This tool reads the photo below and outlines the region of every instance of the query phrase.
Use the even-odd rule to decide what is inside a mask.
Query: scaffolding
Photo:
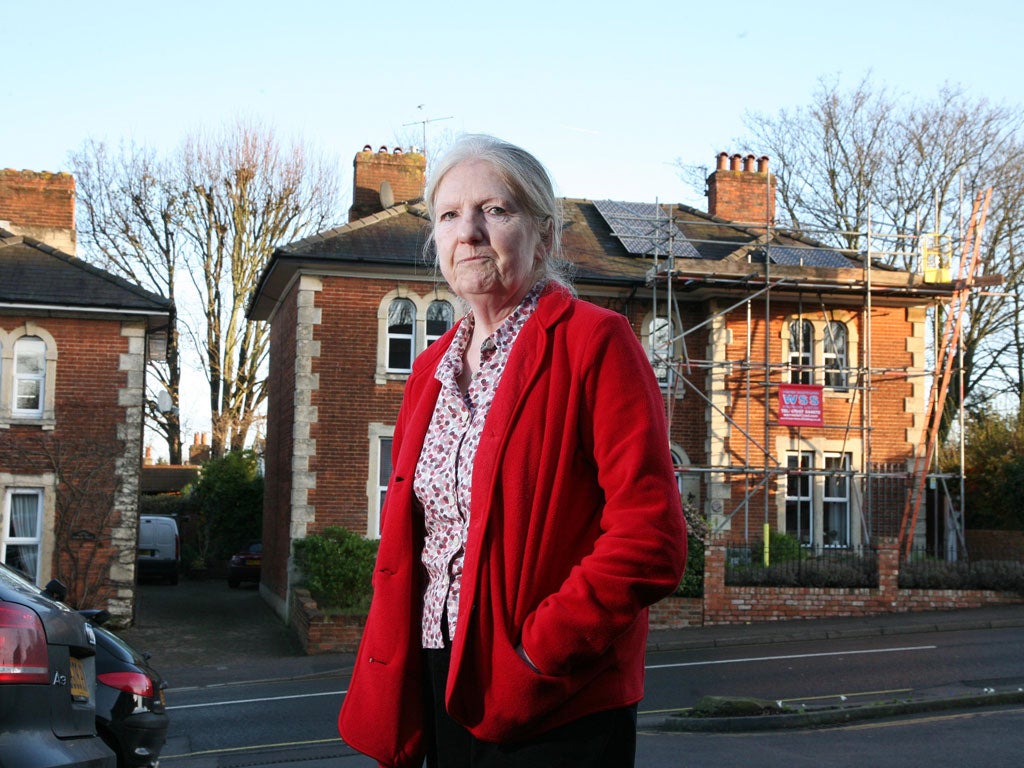
[[[917,547],[953,561],[965,555],[962,475],[944,474],[937,460],[939,430],[947,392],[959,370],[957,361],[967,299],[974,286],[982,235],[991,189],[975,198],[955,281],[950,279],[951,252],[933,232],[895,235],[867,231],[827,233],[834,240],[863,244],[858,250],[808,244],[805,259],[792,243],[778,247],[774,224],[741,228],[761,234],[736,246],[748,249],[745,273],[694,269],[693,254],[679,248],[675,238],[684,237],[689,247],[699,249],[701,241],[683,235],[675,217],[679,208],[654,205],[654,216],[637,216],[633,224],[654,246],[647,251],[654,263],[647,276],[653,316],[650,344],[653,365],[662,374],[669,430],[673,430],[675,411],[686,398],[697,398],[711,421],[726,425],[728,444],[713,445],[726,439],[708,427],[703,462],[677,464],[679,475],[700,480],[696,496],[713,532],[732,531],[731,536],[748,543],[763,536],[762,525],[786,529],[788,510],[780,499],[809,486],[847,496],[849,527],[860,526],[854,538],[865,544],[883,536],[895,538],[905,558]],[[771,441],[785,434],[785,428],[772,418],[771,398],[797,367],[812,381],[821,382],[841,369],[845,378],[837,388],[849,403],[846,419],[808,430],[819,440],[838,446],[839,462],[829,466],[804,466],[802,459],[781,456]],[[838,306],[855,319],[859,328],[856,363],[817,360],[806,366],[794,366],[794,356],[782,360],[768,330],[780,327],[795,304],[798,320],[814,313],[828,330]],[[927,342],[915,364],[895,365],[873,360],[875,303],[895,300],[942,321],[921,334],[932,341],[932,365],[928,365]],[[877,387],[896,380],[913,385],[915,395],[906,402],[923,403],[923,413],[914,413],[905,457],[875,461],[873,441],[879,412],[873,400]],[[745,313],[745,359],[716,359],[716,355],[697,355],[690,342],[699,332],[708,336],[708,349],[723,347],[712,340],[736,312]],[[827,270],[807,269],[803,275],[777,265],[802,267],[814,262],[813,252],[838,253],[860,266],[859,277],[828,278]],[[698,321],[684,322],[686,294],[703,286],[722,295],[744,293],[708,306]],[[878,279],[885,259],[896,256],[912,259],[919,266],[915,277],[903,283]],[[930,526],[922,523],[920,512],[928,493],[934,493]],[[804,443],[801,427],[789,427],[790,443]],[[762,335],[763,353],[755,347],[755,336]],[[822,529],[815,540],[829,546]],[[758,264],[752,258],[756,252],[764,257]],[[735,224],[722,224],[722,228],[742,229]]]

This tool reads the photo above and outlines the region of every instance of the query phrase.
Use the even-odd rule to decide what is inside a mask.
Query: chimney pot
[[[717,170],[727,170],[728,166],[728,153],[722,151],[717,157]]]
[[[362,151],[365,152],[371,152],[372,148],[370,144],[365,144]]]
[[[352,204],[349,209],[349,222],[380,212],[391,205],[383,206],[381,193],[386,182],[392,193],[389,197],[393,205],[422,198],[425,184],[426,157],[420,152],[408,152],[397,145],[391,153],[386,145],[381,145],[378,152],[370,154],[366,151],[356,154],[353,163],[353,185]]]
[[[759,160],[753,153],[748,155],[734,154],[729,157],[729,169],[725,168],[725,152],[717,156],[718,169],[707,178],[708,213],[724,220],[748,226],[762,226],[774,223],[775,209],[776,179],[768,171],[768,157],[763,155]],[[754,173],[755,165],[760,173]],[[735,173],[742,170],[747,172]]]

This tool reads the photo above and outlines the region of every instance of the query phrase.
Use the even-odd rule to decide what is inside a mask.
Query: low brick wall
[[[911,590],[898,588],[899,553],[894,539],[878,542],[879,587],[850,589],[725,586],[725,543],[711,543],[705,546],[705,594],[703,600],[696,598],[669,597],[650,607],[651,630],[661,630],[717,624],[735,624],[835,617],[854,617],[888,613],[966,609],[986,606],[1024,603],[1024,596],[1015,593],[986,590]],[[291,603],[291,625],[306,653],[355,652],[366,618],[353,616],[327,616],[321,612],[306,589],[294,588]]]
[[[898,584],[899,553],[895,540],[886,539],[878,543],[879,588],[875,589],[861,588],[853,589],[725,586],[725,543],[710,543],[705,548],[704,621],[705,625],[748,623],[800,619],[865,616],[886,613],[949,610],[1024,603],[1024,597],[1016,593],[978,590],[899,589]]]
[[[669,597],[651,606],[649,613],[649,626],[651,630],[676,629],[686,627],[699,626],[703,625],[703,600],[699,598]]]
[[[294,588],[292,594],[290,624],[306,654],[311,655],[326,653],[353,652],[357,650],[365,622],[365,616],[325,615],[318,607],[316,602],[305,588]]]

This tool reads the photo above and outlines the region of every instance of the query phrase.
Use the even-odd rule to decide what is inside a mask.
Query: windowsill
[[[383,386],[391,382],[405,382],[411,374],[411,372],[395,372],[375,373],[375,384]]]
[[[53,430],[56,426],[56,419],[52,417],[30,417],[6,416],[0,417],[0,429],[7,429],[16,426],[37,426],[44,430]]]

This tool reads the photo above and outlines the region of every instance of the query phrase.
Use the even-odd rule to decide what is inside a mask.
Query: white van
[[[177,522],[171,517],[155,515],[140,515],[137,556],[137,575],[139,579],[157,579],[166,580],[173,584],[177,584],[180,564],[180,540]]]

